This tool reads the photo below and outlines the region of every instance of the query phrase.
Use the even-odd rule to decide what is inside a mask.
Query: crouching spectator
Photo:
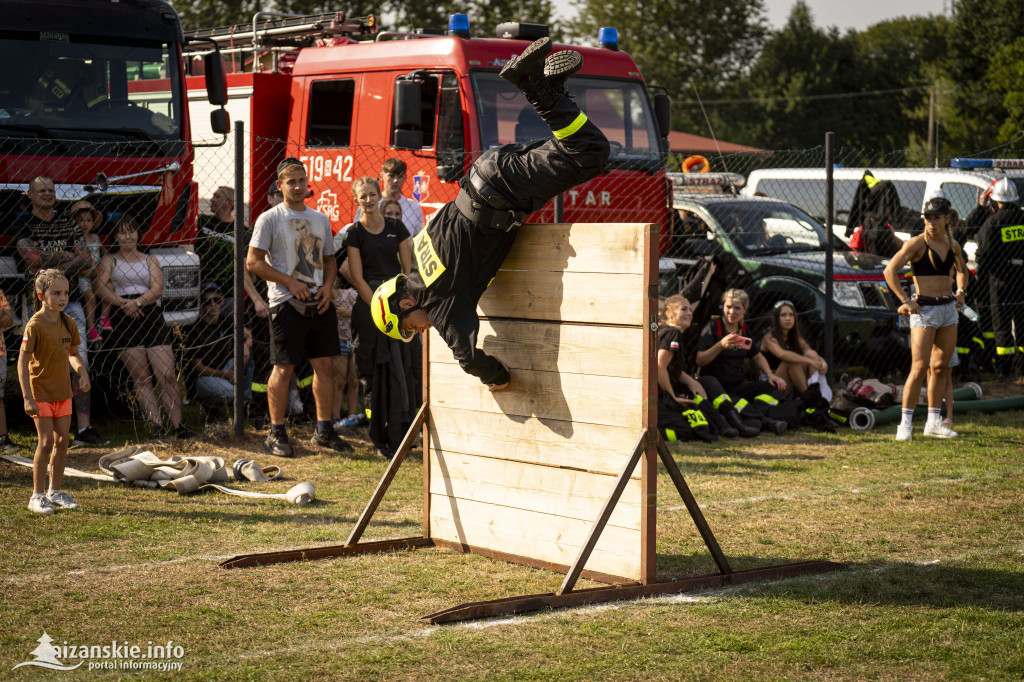
[[[196,322],[187,328],[186,347],[186,361],[191,365],[194,395],[208,414],[214,418],[223,417],[223,409],[233,402],[235,393],[234,318],[232,312],[223,310],[226,298],[220,286],[211,282],[202,284],[200,297],[201,313]],[[244,328],[243,364],[244,402],[247,407],[251,401],[254,364],[252,357],[252,336],[248,328]]]

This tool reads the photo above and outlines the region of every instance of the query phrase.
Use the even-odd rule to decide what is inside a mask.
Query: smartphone
[[[740,348],[746,349],[750,349],[752,344],[752,339],[745,337],[738,337],[736,340]]]

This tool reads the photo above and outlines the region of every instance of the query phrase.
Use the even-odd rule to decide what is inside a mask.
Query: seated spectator
[[[223,290],[215,283],[208,282],[201,285],[201,314],[197,321],[186,329],[186,362],[190,363],[192,372],[190,378],[194,386],[195,395],[210,415],[216,418],[223,415],[222,410],[234,400],[235,387],[234,352],[234,319],[232,310],[225,310]],[[252,336],[248,328],[243,328],[245,337],[244,348],[244,401],[247,406],[252,401],[252,383],[254,368],[252,357]]]
[[[156,258],[139,250],[139,225],[132,216],[124,213],[113,228],[116,248],[102,258],[93,284],[100,299],[112,305],[111,323],[113,328],[105,336],[105,349],[115,350],[131,376],[136,397],[150,425],[153,435],[159,438],[166,435],[160,411],[161,402],[177,438],[187,439],[196,435],[183,423],[182,400],[177,381],[170,331],[165,324],[159,303],[163,288],[163,272]],[[158,398],[153,382],[154,376],[160,393]]]
[[[771,312],[771,328],[761,341],[761,348],[770,368],[781,378],[799,395],[807,390],[808,380],[815,372],[824,375],[828,368],[827,364],[810,346],[801,336],[795,307],[792,302],[784,300],[776,303]]]
[[[779,403],[787,382],[773,373],[756,340],[751,339],[743,319],[749,306],[749,298],[742,289],[729,289],[723,296],[723,317],[710,320],[700,334],[696,363],[700,368],[700,382],[710,396],[728,394],[722,401],[742,401],[739,405],[743,415],[759,420],[762,430],[771,430],[780,435],[788,428],[785,422],[767,417],[767,409]],[[748,357],[766,377],[767,381],[747,381],[745,374],[745,361]]]

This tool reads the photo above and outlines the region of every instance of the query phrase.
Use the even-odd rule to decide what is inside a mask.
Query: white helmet
[[[1010,203],[1017,202],[1019,198],[1018,192],[1016,187],[1008,178],[1001,178],[994,185],[990,196],[992,200],[1003,203]]]

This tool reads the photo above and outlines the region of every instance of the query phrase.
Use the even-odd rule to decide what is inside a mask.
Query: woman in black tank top
[[[904,387],[902,419],[895,440],[910,441],[912,431],[911,418],[923,382],[927,375],[929,413],[923,434],[934,437],[954,438],[957,434],[942,423],[939,412],[944,393],[957,334],[957,312],[964,304],[964,294],[967,284],[968,272],[960,247],[952,237],[953,220],[951,202],[943,195],[936,195],[925,201],[922,211],[926,227],[923,233],[908,240],[886,267],[885,276],[888,284],[901,303],[897,313],[910,316],[910,337],[912,365]],[[911,264],[916,294],[912,298],[903,290],[898,274],[907,264]],[[951,278],[955,269],[957,292],[952,292]]]
[[[826,362],[813,350],[800,333],[796,309],[792,302],[784,300],[776,303],[771,312],[771,327],[761,342],[762,353],[777,376],[782,378],[800,394],[807,390],[809,377],[816,371],[824,375],[828,367]]]

